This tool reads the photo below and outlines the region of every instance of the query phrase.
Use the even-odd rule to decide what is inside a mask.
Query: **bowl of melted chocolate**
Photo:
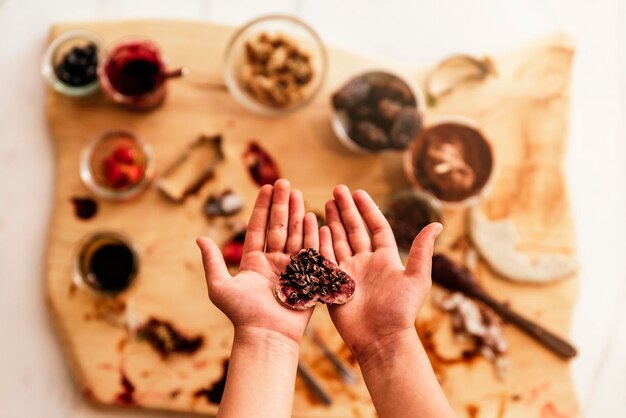
[[[423,193],[418,191],[408,190],[393,195],[385,208],[384,213],[391,227],[399,249],[407,253],[411,249],[414,239],[424,227],[433,222],[442,222],[441,214],[439,210],[433,206],[429,200]]]
[[[448,117],[422,130],[405,153],[404,165],[406,176],[416,189],[423,191],[439,205],[453,205],[467,206],[474,204],[479,197],[488,191],[493,176],[494,166],[493,149],[475,121],[460,117]]]
[[[81,242],[74,266],[74,283],[80,287],[98,294],[109,295],[116,295],[128,289],[134,281],[139,271],[140,256],[135,244],[127,237],[117,232],[107,231],[101,231],[84,238]]]

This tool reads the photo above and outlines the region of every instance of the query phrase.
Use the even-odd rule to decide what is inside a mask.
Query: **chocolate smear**
[[[137,404],[134,398],[135,387],[122,370],[120,378],[120,382],[122,387],[122,391],[116,396],[115,401],[117,404],[127,406],[133,406]]]
[[[227,376],[229,364],[229,359],[225,359],[223,365],[223,374],[221,378],[217,381],[209,388],[202,388],[193,393],[194,398],[205,398],[208,402],[216,404],[220,403],[222,398],[226,383]]]
[[[176,329],[171,322],[160,320],[152,317],[142,328],[140,333],[153,348],[160,354],[162,358],[166,358],[172,354],[177,353],[190,355],[196,352],[202,346],[204,339],[202,335],[191,337],[186,336]]]

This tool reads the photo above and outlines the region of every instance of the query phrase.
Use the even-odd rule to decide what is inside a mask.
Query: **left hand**
[[[332,320],[341,336],[363,369],[363,361],[371,356],[382,346],[399,340],[405,336],[417,339],[415,328],[416,317],[431,287],[431,262],[435,240],[443,225],[433,223],[424,228],[414,240],[405,268],[402,263],[391,227],[383,214],[369,195],[364,190],[357,190],[353,195],[345,185],[339,185],[333,191],[334,199],[326,202],[326,225],[320,229],[320,253],[336,263],[356,281],[356,289],[352,300],[343,305],[329,305],[328,309]]]
[[[302,194],[299,190],[291,189],[289,182],[284,179],[279,179],[274,186],[265,185],[260,190],[248,224],[239,274],[230,275],[220,250],[214,241],[206,237],[196,239],[202,255],[209,296],[212,302],[228,317],[235,327],[235,332],[251,331],[256,334],[271,335],[279,338],[286,337],[299,345],[313,310],[302,311],[290,310],[279,303],[274,296],[274,288],[278,281],[280,275],[290,261],[290,256],[305,248],[319,249],[319,236],[316,216],[312,213],[305,214]]]

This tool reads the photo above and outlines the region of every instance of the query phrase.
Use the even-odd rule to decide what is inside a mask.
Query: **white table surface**
[[[44,86],[39,74],[39,64],[50,25],[58,21],[139,18],[174,18],[207,20],[237,24],[264,12],[283,12],[295,14],[310,22],[327,42],[361,52],[416,63],[432,63],[452,52],[497,52],[561,30],[575,35],[578,45],[574,71],[572,116],[566,166],[577,232],[580,263],[580,295],[575,312],[573,339],[581,353],[573,362],[573,374],[583,416],[603,418],[626,417],[626,143],[623,120],[626,115],[626,10],[621,1],[495,0],[349,1],[329,0],[211,1],[193,0],[0,0],[0,284],[0,417],[122,417],[119,411],[96,409],[87,405],[73,385],[45,309],[43,286],[43,260],[52,193],[52,150],[44,115]],[[141,416],[170,416],[166,414],[139,412]]]

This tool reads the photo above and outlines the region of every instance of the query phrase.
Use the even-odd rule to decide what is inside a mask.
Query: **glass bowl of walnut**
[[[321,40],[312,28],[297,18],[285,15],[270,15],[254,19],[237,30],[226,49],[224,71],[224,77],[227,88],[237,101],[254,112],[268,116],[276,116],[301,107],[311,100],[321,88],[327,71],[327,55]]]

